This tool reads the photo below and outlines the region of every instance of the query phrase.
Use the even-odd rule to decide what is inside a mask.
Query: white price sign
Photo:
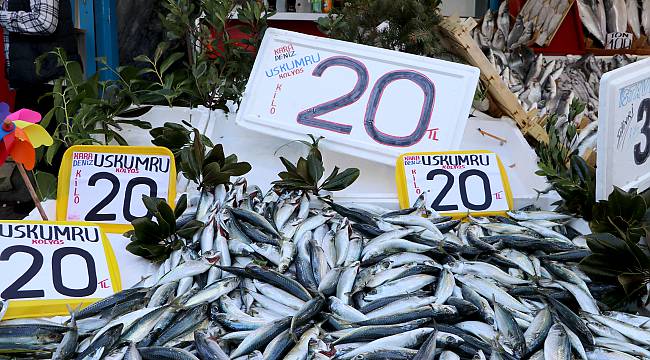
[[[237,125],[273,136],[294,140],[308,133],[326,136],[325,146],[347,155],[392,165],[399,154],[409,151],[424,151],[454,149],[459,146],[468,116],[480,73],[479,68],[405,53],[275,29],[267,29],[257,57],[237,117]]]
[[[92,226],[76,223],[13,221],[1,221],[0,227],[0,298],[9,300],[9,306],[4,318],[32,317],[62,315],[68,314],[66,306],[87,305],[121,290],[120,276],[115,258],[110,245],[99,226]]]
[[[166,148],[156,147],[91,146],[74,146],[66,151],[60,171],[57,204],[57,219],[69,221],[88,221],[102,224],[108,232],[122,232],[130,228],[130,222],[139,217],[150,216],[142,200],[143,195],[166,199],[172,204],[175,196],[176,173],[173,154]]]
[[[598,141],[596,196],[597,200],[603,200],[607,198],[615,186],[627,191],[635,187],[641,191],[650,188],[650,118],[650,59],[646,59],[607,73],[601,79],[599,98]]]
[[[608,33],[606,37],[606,49],[628,49],[632,47],[633,33],[628,33],[615,32],[613,33]]]
[[[513,204],[512,195],[505,170],[500,160],[496,154],[488,151],[459,151],[453,152],[409,153],[400,156],[397,161],[397,181],[400,204],[402,208],[408,208],[423,194],[431,208],[445,215],[458,216],[464,216],[470,213],[477,215],[486,215],[501,214],[511,209]]]

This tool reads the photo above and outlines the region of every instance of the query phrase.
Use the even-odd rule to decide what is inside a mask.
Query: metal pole
[[[115,69],[119,66],[119,53],[117,33],[116,0],[96,0],[96,5],[94,11],[96,36],[95,34],[96,43],[97,57],[104,58],[108,67]],[[100,75],[101,80],[114,79],[115,75],[111,72],[106,70],[101,70]]]

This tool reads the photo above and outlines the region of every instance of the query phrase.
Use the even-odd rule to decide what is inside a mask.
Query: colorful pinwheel
[[[35,163],[35,149],[43,145],[48,146],[53,145],[53,140],[46,130],[36,123],[41,122],[41,115],[37,112],[26,109],[22,109],[10,114],[8,105],[4,103],[0,103],[0,117],[3,121],[0,127],[0,166],[5,162],[7,157],[11,156],[16,163],[23,165],[26,170],[33,170]]]

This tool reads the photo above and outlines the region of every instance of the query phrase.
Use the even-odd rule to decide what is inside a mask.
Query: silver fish
[[[632,30],[633,33],[637,39],[641,36],[641,26],[639,14],[640,7],[637,0],[626,0],[627,21],[629,26]]]
[[[499,29],[504,36],[504,40],[508,38],[510,27],[510,16],[508,6],[508,1],[503,1],[500,5],[497,14],[497,18],[496,20],[498,31]]]
[[[492,39],[495,29],[494,17],[494,13],[490,10],[488,10],[484,16],[483,19],[481,26],[481,33],[489,39]]]
[[[605,8],[607,12],[607,30],[609,33],[616,32],[625,32],[627,28],[628,23],[627,16],[627,12],[625,0],[604,0]]]
[[[571,360],[571,346],[568,337],[561,324],[556,323],[552,326],[544,343],[544,356],[545,360]]]
[[[650,16],[647,14],[650,14],[650,0],[642,0],[642,9],[641,24],[643,27],[646,36],[650,38]]]

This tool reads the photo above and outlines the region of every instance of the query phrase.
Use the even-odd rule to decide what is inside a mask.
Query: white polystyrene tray
[[[508,120],[494,119],[478,113],[476,117],[471,117],[465,130],[462,149],[471,150],[489,150],[498,154],[508,172],[516,208],[534,203],[547,208],[553,201],[558,200],[557,196],[548,195],[538,198],[535,190],[544,190],[547,186],[544,178],[535,175],[537,158],[535,154],[514,124]],[[252,171],[246,175],[249,184],[255,184],[264,190],[269,188],[271,182],[277,179],[277,172],[284,170],[277,156],[284,156],[294,161],[297,157],[306,155],[306,147],[298,143],[289,143],[284,140],[249,131],[236,125],[232,115],[228,116],[221,111],[204,111],[205,133],[216,143],[223,143],[226,153],[236,153],[241,160],[250,162],[253,167]],[[357,158],[323,150],[328,173],[335,164],[341,168],[356,167],[362,171],[358,181],[349,188],[335,194],[337,201],[344,203],[355,202],[371,203],[391,208],[398,208],[394,171],[393,167],[362,160]],[[155,271],[155,266],[149,262],[126,251],[125,247],[129,240],[119,234],[108,234],[120,268],[123,287],[129,287],[138,282],[142,275]],[[155,107],[152,111],[140,119],[151,121],[154,126],[161,126],[164,122],[184,119],[188,112],[170,112],[168,107]],[[150,145],[150,137],[147,130],[135,129],[132,134],[133,144],[142,145]],[[54,219],[55,202],[50,200],[43,203],[49,218]],[[491,138],[485,137],[479,133],[478,128],[507,140],[503,145]],[[41,218],[35,209],[26,219],[37,220]],[[193,114],[193,124],[201,129],[203,123],[197,123]]]
[[[545,207],[558,198],[551,196],[543,196],[539,198],[536,190],[542,190],[547,187],[545,179],[536,175],[537,167],[537,157],[516,126],[511,120],[494,119],[478,112],[475,117],[470,117],[464,133],[461,149],[468,150],[490,150],[498,154],[507,170],[513,193],[516,208],[534,203]],[[239,127],[234,121],[235,113],[227,115],[220,111],[216,111],[211,118],[206,134],[216,143],[221,143],[227,153],[236,153],[241,160],[249,161],[254,169],[246,176],[250,184],[257,184],[263,189],[268,188],[271,182],[278,179],[277,174],[284,169],[278,157],[283,156],[294,161],[300,156],[306,156],[307,148],[302,144],[268,136]],[[351,187],[334,195],[339,202],[365,202],[392,208],[398,208],[394,166],[384,165],[330,151],[322,150],[327,174],[335,165],[342,169],[350,167],[360,168],[361,176]],[[478,128],[508,140],[502,146],[498,141],[480,134]]]

